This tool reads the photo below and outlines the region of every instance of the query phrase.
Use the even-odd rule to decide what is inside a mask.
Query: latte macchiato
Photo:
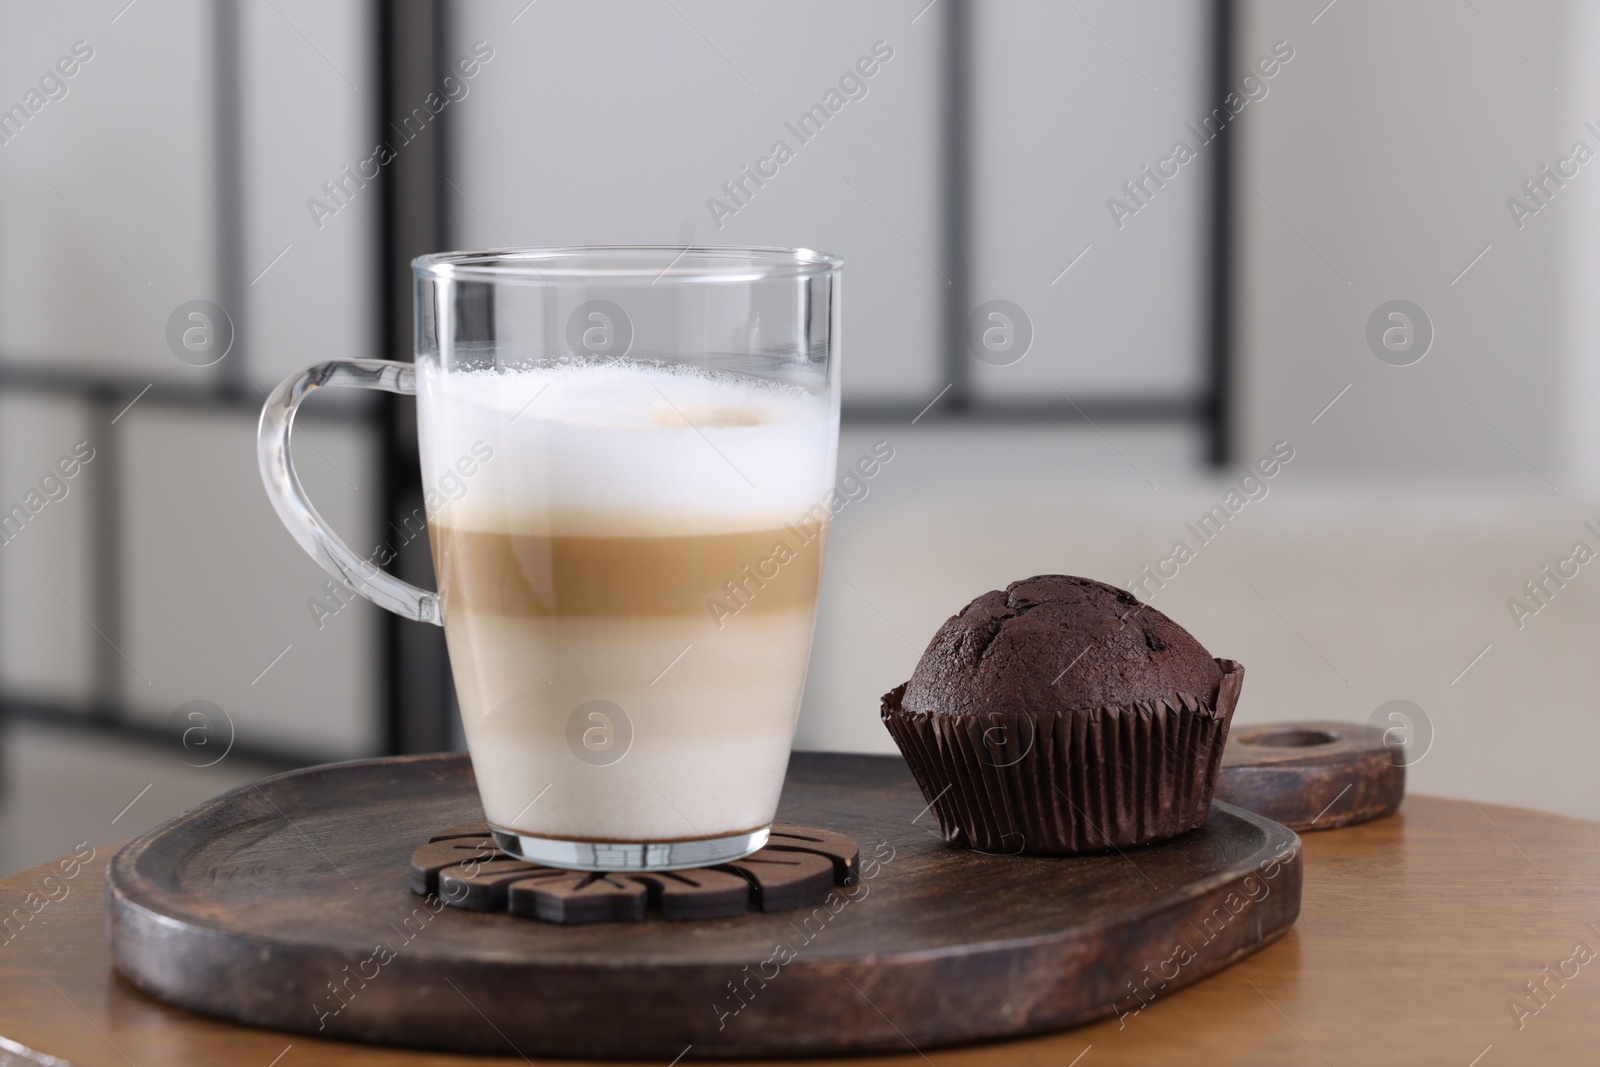
[[[715,246],[594,245],[432,253],[413,260],[415,362],[353,359],[316,362],[281,381],[263,405],[257,432],[258,466],[269,501],[295,540],[330,576],[355,594],[406,619],[444,627],[466,738],[492,838],[504,853],[537,863],[586,871],[669,870],[732,862],[764,848],[775,815],[802,692],[831,515],[862,486],[849,477],[832,493],[838,434],[842,260],[810,249]],[[290,448],[296,410],[311,393],[329,386],[416,395],[425,507],[439,590],[423,589],[383,569],[393,556],[361,557],[322,520],[299,482]]]
[[[835,461],[836,439],[829,402],[794,385],[643,363],[609,362],[531,370],[440,373],[418,363],[419,432],[424,479],[432,485],[477,441],[492,447],[496,461],[477,470],[467,492],[432,518],[431,537],[450,653],[465,728],[487,817],[497,829],[549,839],[592,842],[691,841],[757,831],[772,822],[791,744],[807,664],[829,516],[825,505]]]

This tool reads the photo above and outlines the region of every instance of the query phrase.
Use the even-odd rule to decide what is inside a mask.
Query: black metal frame
[[[404,362],[413,361],[413,284],[410,263],[414,257],[447,247],[446,138],[452,111],[447,108],[386,166],[381,192],[380,313],[383,358]],[[384,721],[385,748],[392,753],[434,751],[448,746],[454,698],[441,629],[418,625],[389,612],[380,612],[385,666]],[[376,124],[387,142],[392,123],[441,85],[447,62],[448,11],[444,0],[397,0],[377,5],[381,94]],[[382,402],[385,519],[393,527],[422,506],[421,475],[416,437],[415,405],[396,396],[383,396]],[[431,559],[420,541],[402,549],[391,570],[412,583],[433,588]]]
[[[170,745],[164,729],[127,717],[120,701],[121,663],[113,645],[125,633],[118,429],[110,420],[137,396],[143,406],[256,414],[263,398],[250,382],[243,324],[248,311],[243,258],[240,20],[232,0],[212,0],[213,66],[217,96],[213,166],[219,194],[215,221],[218,301],[234,317],[235,347],[212,383],[202,386],[116,374],[0,363],[0,391],[72,397],[86,403],[105,428],[101,459],[91,466],[93,619],[107,639],[96,646],[94,698],[88,708],[0,694],[0,718]],[[971,0],[944,0],[943,45],[940,250],[951,285],[944,311],[942,365],[951,388],[931,409],[916,401],[847,403],[846,424],[923,421],[971,424],[1150,422],[1190,425],[1203,431],[1208,462],[1221,467],[1232,459],[1233,378],[1231,360],[1233,165],[1231,138],[1219,138],[1210,154],[1211,181],[1204,269],[1207,282],[1206,386],[1200,395],[1142,395],[1067,401],[983,401],[974,395],[963,336],[965,310],[971,305]],[[449,123],[444,115],[382,171],[378,268],[379,355],[404,362],[412,359],[411,257],[451,245],[450,202],[446,195]],[[389,753],[435,750],[450,742],[453,696],[441,632],[381,612],[383,747]],[[389,121],[440,83],[448,58],[449,0],[374,0],[371,9],[379,50],[380,97],[372,120],[382,140],[388,137]],[[391,396],[374,403],[331,410],[305,409],[299,418],[369,425],[379,436],[383,514],[390,523],[421,504],[413,407]],[[1218,100],[1230,90],[1236,0],[1211,0],[1211,87]],[[232,750],[242,757],[287,767],[317,761],[319,754],[239,741]],[[420,584],[432,580],[426,551],[413,551],[396,562],[397,574]]]
[[[949,282],[942,326],[942,365],[950,387],[942,411],[948,415],[964,415],[972,412],[971,356],[965,349],[965,320],[973,304],[971,259],[972,241],[972,139],[971,118],[973,46],[971,0],[947,0],[943,8],[942,75],[939,105],[942,113],[940,214],[943,230],[940,244],[945,275]],[[855,410],[843,414],[858,418]]]
[[[1209,287],[1207,357],[1209,383],[1203,414],[1208,439],[1207,458],[1214,467],[1225,467],[1234,460],[1234,424],[1235,406],[1233,364],[1234,179],[1235,155],[1232,137],[1218,136],[1211,164],[1210,212],[1205,275]],[[1211,0],[1212,29],[1210,82],[1212,98],[1220,103],[1232,90],[1236,28],[1236,0]]]

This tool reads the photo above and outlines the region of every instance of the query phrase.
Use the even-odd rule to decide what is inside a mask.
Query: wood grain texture
[[[1214,798],[1268,817],[1300,832],[1334,829],[1382,817],[1399,810],[1405,791],[1405,766],[1397,752],[1385,745],[1383,731],[1362,722],[1319,721],[1234,726],[1225,749]]]
[[[679,923],[651,917],[636,925],[551,925],[453,909],[412,895],[409,861],[418,839],[479,814],[476,788],[465,756],[436,756],[336,765],[273,777],[219,798],[132,843],[113,860],[109,892],[112,952],[120,971],[146,990],[199,1011],[295,1031],[466,1051],[672,1059],[691,1044],[693,1057],[822,1053],[923,1047],[1046,1030],[1138,1006],[1228,965],[1286,930],[1299,911],[1301,873],[1298,837],[1273,822],[1218,804],[1206,828],[1136,851],[1072,858],[988,855],[946,847],[926,821],[926,803],[898,757],[800,755],[792,761],[779,814],[786,822],[832,827],[861,842],[860,881],[813,909]],[[519,871],[482,890],[512,897]],[[819,878],[832,880],[833,863],[814,856]]]
[[[1304,838],[1305,885],[1301,920],[1282,939],[1203,982],[1163,996],[1138,1015],[1030,1038],[934,1050],[927,1059],[903,1042],[895,1054],[829,1060],[840,1067],[957,1067],[1064,1067],[1092,1046],[1077,1066],[1266,1067],[1469,1064],[1489,1047],[1477,1066],[1589,1063],[1600,1044],[1600,972],[1588,964],[1519,1029],[1512,998],[1528,1003],[1524,984],[1561,965],[1579,940],[1600,949],[1592,924],[1600,921],[1600,824],[1525,810],[1414,795],[1395,817]],[[485,1056],[412,1051],[254,1029],[174,1009],[138,992],[111,970],[102,877],[111,844],[75,878],[64,881],[55,862],[0,881],[0,904],[8,910],[51,899],[0,948],[0,1045],[20,1062],[178,1067],[238,1064],[264,1067],[289,1048],[277,1067],[526,1067],[513,1050]],[[578,1067],[585,1062],[539,1058],[539,1067]],[[1011,995],[1025,1002],[1034,987],[1016,984]]]

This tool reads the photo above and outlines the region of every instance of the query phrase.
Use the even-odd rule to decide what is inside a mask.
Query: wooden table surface
[[[1306,881],[1298,925],[1275,944],[1206,981],[1157,1000],[1141,1012],[1064,1032],[990,1045],[926,1050],[829,1063],[971,1065],[996,1063],[1088,1067],[1110,1064],[1438,1064],[1485,1067],[1507,1064],[1596,1062],[1600,1039],[1600,824],[1531,811],[1412,795],[1398,815],[1362,826],[1304,835]],[[69,879],[57,862],[0,881],[0,941],[0,1023],[0,1064],[299,1067],[334,1063],[356,1067],[474,1067],[525,1062],[522,1057],[468,1057],[355,1045],[241,1027],[173,1010],[139,993],[111,972],[106,938],[103,875],[114,845],[105,845]],[[616,1025],[628,1025],[624,1006]]]

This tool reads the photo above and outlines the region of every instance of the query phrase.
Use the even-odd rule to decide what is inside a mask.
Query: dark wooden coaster
[[[1127,1015],[1229,965],[1285,933],[1299,913],[1302,870],[1299,838],[1276,822],[1218,803],[1204,828],[1138,849],[1075,857],[995,856],[947,847],[938,837],[925,800],[901,758],[795,753],[778,813],[785,824],[832,826],[861,844],[858,881],[801,910],[777,912],[778,896],[749,903],[744,914],[693,922],[531,922],[446,905],[440,895],[416,896],[408,860],[440,828],[464,823],[426,849],[471,841],[483,812],[466,756],[419,756],[329,765],[275,776],[220,796],[135,840],[113,857],[106,878],[111,950],[117,970],[136,987],[177,1006],[258,1026],[334,1038],[528,1058],[698,1059],[928,1051],[940,1045],[1040,1032],[1115,1013]],[[514,861],[488,861],[464,886],[507,910],[540,910],[544,884],[574,875],[535,880]],[[637,905],[637,882],[584,889],[621,913]],[[839,860],[819,857],[807,843],[806,859],[836,881]]]
[[[1386,745],[1383,731],[1367,724],[1331,721],[1234,726],[1222,757],[1215,798],[1270,818],[1300,832],[1333,829],[1385,816],[1399,809],[1405,792],[1405,767],[1400,753]]]
[[[859,879],[859,848],[851,838],[825,829],[775,824],[767,845],[746,858],[713,867],[661,872],[578,872],[529,863],[497,850],[485,823],[458,825],[435,835],[411,855],[411,888],[419,897],[435,894],[448,905],[479,911],[508,910],[511,914],[565,924],[611,921],[641,922],[652,911],[672,920],[712,919],[742,915],[754,907],[766,912],[786,910],[822,902],[836,885],[849,887]]]

